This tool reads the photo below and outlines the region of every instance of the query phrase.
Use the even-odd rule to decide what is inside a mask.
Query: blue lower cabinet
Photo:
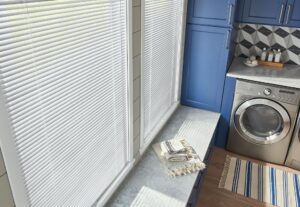
[[[236,80],[235,78],[227,77],[226,78],[223,96],[221,111],[221,117],[217,128],[215,145],[222,148],[225,148],[226,146],[230,123],[232,108],[234,97],[235,92]]]
[[[227,28],[221,28],[188,24],[187,27],[185,53],[182,88],[181,104],[189,106],[204,109],[217,112],[221,111],[222,96],[223,92],[225,78],[230,45],[231,30]]]

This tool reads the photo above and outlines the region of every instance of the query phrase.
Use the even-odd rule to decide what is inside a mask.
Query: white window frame
[[[8,122],[9,118],[8,112],[6,108],[3,90],[0,90],[0,145],[3,156],[5,162],[7,173],[14,198],[15,206],[30,207],[26,193],[26,189],[23,184],[22,175],[18,161],[18,154],[13,149],[14,143],[12,139],[2,138],[5,137],[12,137],[10,123]],[[132,0],[127,0],[127,43],[128,55],[127,59],[128,65],[128,94],[127,98],[128,104],[128,149],[127,156],[128,164],[115,180],[111,184],[107,189],[104,194],[101,195],[95,203],[96,206],[100,207],[104,206],[111,197],[134,166],[135,161],[134,154],[134,148],[133,125],[133,70],[132,63],[133,59],[132,48]]]
[[[132,14],[133,10],[132,5],[132,0],[127,0],[127,34],[128,62],[128,89],[129,89],[127,98],[128,100],[129,107],[128,108],[128,128],[129,126],[128,132],[129,136],[128,145],[129,143],[128,150],[128,160],[129,162],[123,171],[115,180],[105,192],[99,199],[96,203],[96,206],[99,207],[105,206],[105,205],[127,176],[133,168],[135,163],[134,150],[133,123],[134,125],[133,114],[133,102],[134,104],[133,97],[133,63],[132,65],[133,59],[133,43]]]
[[[180,52],[180,58],[176,70],[176,77],[175,82],[177,82],[175,89],[175,99],[174,97],[175,103],[174,105],[153,129],[151,133],[148,136],[150,141],[146,142],[144,141],[145,137],[144,122],[145,117],[144,116],[144,104],[145,102],[143,94],[141,94],[141,117],[140,129],[141,133],[140,140],[140,149],[139,151],[141,155],[144,154],[147,149],[154,139],[158,134],[178,107],[180,104],[181,93],[182,75],[184,57],[185,37],[187,10],[188,1],[184,0],[183,6],[182,27],[181,40],[181,44],[178,49]],[[141,93],[143,93],[144,89],[144,73],[143,69],[144,65],[144,50],[145,46],[144,44],[145,40],[144,35],[145,37],[145,27],[143,23],[145,18],[145,0],[141,0]]]

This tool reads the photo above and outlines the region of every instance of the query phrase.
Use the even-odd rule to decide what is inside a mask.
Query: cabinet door
[[[226,147],[227,140],[230,124],[232,109],[233,102],[235,93],[236,79],[230,77],[226,77],[224,88],[222,103],[221,111],[221,115],[217,129],[216,136],[216,140],[215,145],[219,147],[224,148]]]
[[[222,26],[227,27],[232,25],[234,21],[235,0],[190,0],[189,2],[188,19],[188,23],[205,25]]]
[[[283,23],[286,5],[286,0],[245,0],[244,3],[244,8],[243,13],[242,22],[246,22],[262,24],[268,24],[279,25]]]
[[[300,27],[300,0],[289,0],[288,3],[286,10],[285,15],[284,25],[289,26],[296,27]]]
[[[231,32],[229,29],[188,24],[187,29],[185,55],[182,89],[182,104],[190,106],[209,110],[219,112],[221,107],[221,103],[227,63],[229,47],[230,47],[230,38]]]

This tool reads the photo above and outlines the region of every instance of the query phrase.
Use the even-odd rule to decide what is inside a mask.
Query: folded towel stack
[[[173,177],[185,175],[199,171],[205,169],[205,165],[195,151],[191,145],[183,138],[177,138],[169,140],[159,143],[153,144],[153,148],[160,160],[164,163],[168,170],[168,174]]]
[[[186,148],[181,142],[180,140],[169,140],[161,143],[160,146],[163,154],[168,161],[175,162],[181,162],[188,161],[187,149]]]

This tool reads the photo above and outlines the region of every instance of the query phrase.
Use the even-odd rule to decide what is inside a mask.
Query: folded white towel
[[[161,144],[160,144],[162,152],[166,154],[174,154],[183,153],[187,151],[186,147],[182,144],[181,140],[175,139],[171,140],[169,140],[161,142]]]
[[[187,154],[165,154],[166,159],[171,162],[181,162],[188,161],[188,157]]]

